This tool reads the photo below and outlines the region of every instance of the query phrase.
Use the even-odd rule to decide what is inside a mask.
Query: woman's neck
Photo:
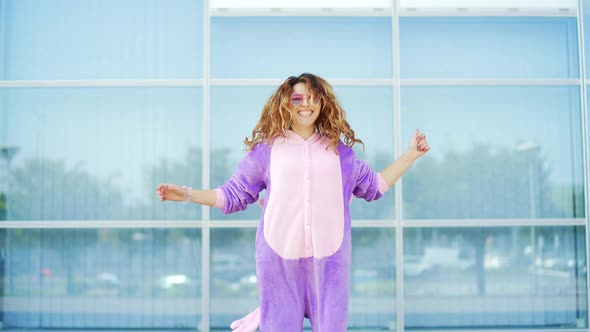
[[[314,133],[315,131],[313,127],[309,128],[292,128],[293,133],[294,132],[305,140],[309,139]]]

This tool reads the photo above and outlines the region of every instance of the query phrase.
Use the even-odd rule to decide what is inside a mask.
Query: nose
[[[309,99],[306,97],[304,97],[302,102],[302,106],[308,106],[309,104]]]

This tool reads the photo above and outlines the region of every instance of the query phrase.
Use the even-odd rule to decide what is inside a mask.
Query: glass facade
[[[588,89],[590,33],[590,0],[573,4],[554,1],[545,8],[505,8],[438,3],[439,7],[412,9],[411,4],[393,1],[395,8],[307,8],[225,9],[203,0],[87,0],[0,0],[0,330],[76,329],[221,331],[259,305],[254,246],[261,209],[255,204],[241,212],[224,216],[218,209],[159,201],[154,190],[160,182],[214,189],[230,178],[244,153],[243,139],[250,135],[269,96],[286,77],[310,71],[330,81],[353,129],[364,145],[355,146],[356,154],[378,172],[401,155],[416,127],[427,134],[431,151],[413,165],[397,184],[377,202],[352,201],[352,251],[348,324],[351,331],[413,330],[588,329],[587,212]]]
[[[201,285],[201,229],[136,228],[131,229],[3,229],[0,233],[0,239],[3,246],[2,276],[3,326],[8,329],[44,329],[49,328],[70,329],[86,329],[97,326],[104,328],[164,328],[172,326],[183,328],[195,328],[202,316]]]

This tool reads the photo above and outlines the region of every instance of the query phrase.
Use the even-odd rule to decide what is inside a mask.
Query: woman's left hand
[[[421,134],[417,128],[410,140],[407,152],[406,153],[414,160],[418,159],[430,150],[425,134]]]

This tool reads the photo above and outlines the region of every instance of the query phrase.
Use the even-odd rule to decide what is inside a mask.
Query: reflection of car
[[[198,288],[200,284],[199,280],[182,273],[176,274],[168,274],[161,277],[156,281],[158,295],[173,295],[175,296],[183,294],[187,294],[188,290]]]
[[[112,273],[104,272],[99,274],[98,274],[96,278],[96,284],[108,287],[119,287],[120,285],[120,281],[118,276]]]
[[[582,259],[577,261],[573,259],[559,256],[550,256],[546,257],[538,257],[535,259],[534,266],[536,273],[540,274],[544,274],[558,276],[562,276],[567,277],[571,273],[575,273],[582,274],[586,273],[587,268],[585,263]]]
[[[354,269],[352,275],[353,282],[356,283],[362,282],[373,281],[377,280],[377,271],[373,269]]]
[[[423,260],[429,265],[434,267],[447,268],[460,269],[462,270],[467,269],[473,266],[474,262],[473,258],[465,257],[460,248],[440,247],[426,247]]]
[[[495,270],[503,268],[507,265],[507,258],[506,256],[499,253],[496,253],[490,252],[485,254],[484,261],[484,269],[487,270]]]
[[[577,261],[571,258],[558,256],[553,253],[546,256],[538,256],[530,267],[535,279],[535,288],[542,289],[545,293],[558,294],[575,294],[578,290],[578,281],[586,279],[587,269],[584,258]]]
[[[111,295],[115,295],[119,294],[120,290],[121,283],[119,278],[116,274],[107,272],[102,272],[93,277],[86,280],[85,285],[85,292],[90,294]]]
[[[351,272],[351,289],[353,295],[372,296],[384,296],[393,295],[395,292],[395,271],[389,266],[382,266],[384,267],[366,268],[354,268]]]
[[[404,275],[411,276],[418,276],[423,274],[433,269],[433,266],[431,262],[426,261],[424,256],[412,255],[404,255],[404,264],[403,271]]]

